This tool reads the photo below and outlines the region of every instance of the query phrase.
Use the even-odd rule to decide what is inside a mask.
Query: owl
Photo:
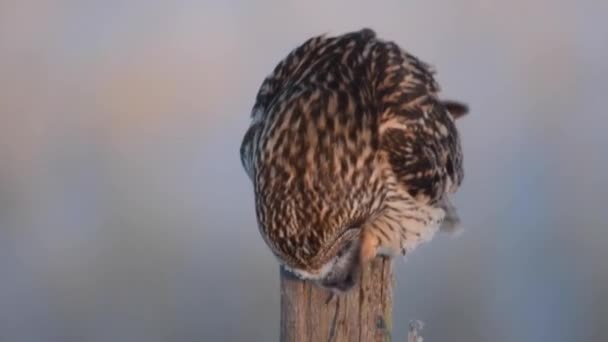
[[[291,51],[262,82],[253,105],[250,125],[243,138],[240,148],[241,162],[253,186],[257,222],[262,238],[283,267],[295,275],[337,292],[345,292],[353,287],[363,266],[378,255],[390,258],[408,254],[421,244],[430,240],[437,231],[452,231],[458,226],[459,218],[450,198],[461,185],[463,178],[463,156],[455,119],[467,113],[468,107],[460,102],[441,100],[438,95],[440,90],[431,67],[393,42],[379,38],[373,29],[365,28],[332,37],[325,35],[312,37]]]

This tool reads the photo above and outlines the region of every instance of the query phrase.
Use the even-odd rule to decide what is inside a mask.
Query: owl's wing
[[[320,35],[309,39],[291,51],[282,59],[278,63],[270,74],[265,77],[258,91],[251,115],[254,121],[262,119],[268,112],[272,106],[281,100],[282,96],[295,84],[306,75],[314,71],[315,64],[318,63],[320,51],[322,51],[336,39]]]
[[[298,88],[293,86],[300,79],[309,73],[313,70],[317,61],[317,52],[333,42],[336,38],[327,38],[323,34],[309,39],[294,49],[285,57],[279,62],[270,74],[266,76],[259,88],[254,105],[251,112],[252,121],[241,143],[240,152],[241,161],[244,168],[249,177],[253,180],[254,174],[253,159],[256,152],[256,143],[259,137],[262,132],[264,119],[276,104],[285,103],[286,98],[292,95]]]
[[[347,57],[352,58],[357,55],[353,50],[375,40],[376,34],[373,30],[367,28],[334,37],[329,37],[325,35],[319,35],[311,38],[295,48],[277,64],[273,70],[263,81],[259,89],[252,112],[252,119],[265,116],[274,104],[282,101],[294,87],[299,82],[312,76],[324,78],[327,68],[327,62],[338,57],[344,61]]]
[[[387,123],[381,137],[382,146],[387,152],[390,164],[397,178],[407,189],[411,196],[418,198],[422,196],[433,202],[441,199],[445,193],[455,191],[463,179],[462,158],[457,136],[453,127],[453,122],[447,118],[449,115],[440,103],[436,102],[420,108],[412,108],[407,113],[413,116],[426,115],[434,118],[420,122],[405,120],[405,124]]]
[[[454,107],[453,103],[443,102],[436,96],[440,89],[433,77],[434,72],[430,67],[413,56],[402,51],[391,54],[387,63],[380,95],[381,110],[380,129],[382,149],[387,153],[389,163],[399,183],[403,185],[412,196],[418,199],[434,203],[442,200],[445,194],[456,191],[463,179],[462,156],[459,137],[454,120],[459,113],[450,114],[447,107]],[[399,49],[395,45],[392,49]]]
[[[242,165],[246,173],[253,182],[254,179],[254,173],[253,160],[255,151],[254,147],[256,138],[259,134],[261,129],[261,123],[253,123],[248,129],[244,136],[240,146],[240,157]]]

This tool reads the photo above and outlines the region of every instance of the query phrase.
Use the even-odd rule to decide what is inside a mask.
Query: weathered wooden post
[[[394,279],[391,259],[377,258],[361,272],[359,283],[346,294],[334,296],[328,303],[330,292],[310,282],[300,280],[281,268],[281,311],[280,342],[321,341],[351,342],[378,341],[390,341],[392,322],[392,294]]]

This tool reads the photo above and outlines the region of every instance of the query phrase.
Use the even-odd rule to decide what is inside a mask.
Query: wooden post
[[[310,282],[300,280],[281,268],[281,309],[280,342],[286,342],[333,341],[337,342],[390,341],[392,324],[392,294],[394,279],[391,260],[379,257],[374,260],[361,273],[359,283],[346,294],[336,295],[327,303],[330,292]]]

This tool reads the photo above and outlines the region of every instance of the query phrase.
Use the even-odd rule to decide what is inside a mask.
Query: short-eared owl
[[[370,28],[334,37],[320,36],[311,38],[289,53],[262,82],[252,112],[252,121],[243,139],[240,151],[242,163],[253,184],[256,212],[261,235],[283,266],[302,278],[314,280],[322,286],[342,292],[351,288],[362,265],[378,255],[395,256],[408,253],[421,243],[429,240],[439,229],[450,230],[460,221],[449,198],[460,186],[463,178],[462,154],[459,135],[454,120],[469,111],[464,104],[438,99],[439,88],[430,66],[392,42],[380,39]]]

